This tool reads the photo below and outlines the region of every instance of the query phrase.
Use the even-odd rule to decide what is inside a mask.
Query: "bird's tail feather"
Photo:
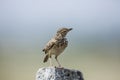
[[[46,55],[44,58],[44,62],[43,60],[44,63],[48,61],[49,55]]]

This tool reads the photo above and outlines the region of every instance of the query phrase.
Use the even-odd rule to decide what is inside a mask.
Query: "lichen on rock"
[[[37,72],[36,76],[36,80],[84,80],[82,74],[79,70],[74,70],[62,68],[48,67],[44,68],[40,68]]]

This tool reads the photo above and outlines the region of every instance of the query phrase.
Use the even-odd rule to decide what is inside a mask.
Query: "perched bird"
[[[43,61],[44,63],[48,61],[49,58],[50,60],[50,66],[52,66],[52,60],[51,62],[52,55],[55,55],[55,58],[60,68],[61,66],[61,65],[58,60],[57,57],[64,51],[68,44],[67,38],[65,38],[68,32],[72,30],[72,28],[60,28],[57,32],[55,36],[47,43],[43,50],[43,53],[44,51],[46,55],[45,56]]]

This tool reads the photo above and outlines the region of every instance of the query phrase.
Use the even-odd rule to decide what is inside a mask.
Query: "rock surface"
[[[62,68],[48,67],[44,68],[40,68],[37,72],[36,76],[36,80],[84,80],[81,72],[77,70],[74,70]]]

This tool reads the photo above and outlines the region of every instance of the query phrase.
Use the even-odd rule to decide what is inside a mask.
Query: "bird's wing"
[[[52,38],[46,45],[44,49],[41,51],[45,52],[45,55],[55,44],[55,42]]]

